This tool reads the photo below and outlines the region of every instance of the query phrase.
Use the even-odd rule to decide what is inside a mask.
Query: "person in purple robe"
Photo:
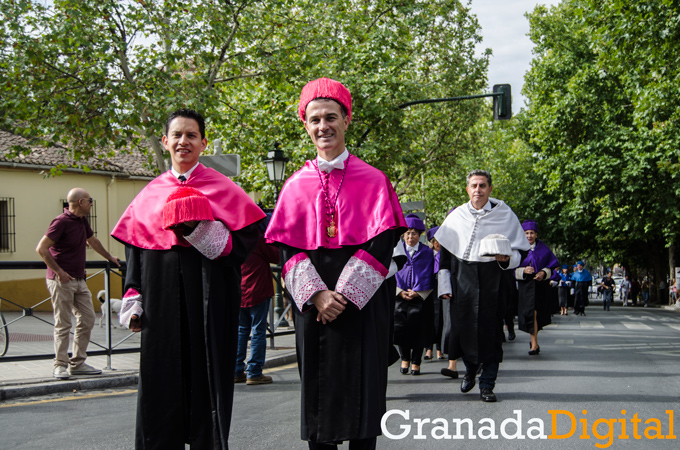
[[[538,239],[538,227],[536,221],[526,220],[521,224],[531,247],[526,256],[515,270],[515,277],[517,281],[519,290],[518,307],[518,329],[530,334],[530,348],[529,355],[539,355],[540,349],[537,339],[538,331],[547,325],[551,323],[551,302],[550,279],[554,276],[556,268],[559,267],[559,262],[547,245]]]
[[[338,81],[322,78],[309,83],[302,89],[298,113],[316,149],[317,157],[309,161],[287,180],[282,189],[265,237],[268,243],[275,243],[280,249],[286,288],[294,302],[297,358],[302,387],[301,438],[307,441],[310,449],[330,450],[347,440],[351,449],[371,450],[376,448],[377,436],[381,434],[381,419],[386,410],[387,369],[389,361],[392,292],[385,281],[392,262],[393,249],[407,226],[396,194],[386,175],[350,153],[345,146],[345,134],[352,116],[350,91]]]
[[[401,358],[401,374],[408,374],[410,362],[412,375],[419,375],[422,356],[426,342],[427,330],[431,329],[432,324],[427,321],[426,302],[432,302],[431,295],[434,289],[434,256],[432,250],[426,245],[419,242],[420,236],[426,230],[423,221],[415,214],[408,214],[405,219],[408,228],[398,246],[402,246],[407,257],[407,261],[403,267],[396,275],[397,284],[396,299],[396,306],[394,316],[394,342],[398,345]]]

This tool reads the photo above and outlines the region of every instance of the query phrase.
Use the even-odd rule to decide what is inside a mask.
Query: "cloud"
[[[488,47],[494,52],[490,59],[488,79],[490,89],[492,85],[508,83],[512,85],[513,107],[513,114],[517,113],[521,107],[525,107],[525,99],[521,94],[525,73],[529,68],[533,56],[532,52],[533,44],[527,35],[529,31],[529,23],[524,14],[529,11],[533,11],[536,5],[542,4],[550,6],[559,4],[560,0],[472,0],[470,7],[472,13],[476,15],[482,29],[483,42],[477,47],[480,54]]]

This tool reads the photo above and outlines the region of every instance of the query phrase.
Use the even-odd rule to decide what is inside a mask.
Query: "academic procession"
[[[494,196],[494,174],[482,167],[470,167],[464,180],[453,180],[446,189],[466,192],[468,201],[452,205],[440,223],[433,223],[423,211],[404,212],[392,183],[385,173],[362,160],[361,152],[348,147],[345,136],[352,123],[354,105],[350,87],[330,78],[318,78],[302,86],[296,115],[316,154],[287,178],[280,191],[273,211],[265,211],[231,179],[198,161],[208,144],[205,118],[194,109],[179,108],[168,115],[161,143],[171,159],[171,168],[148,183],[132,200],[111,231],[112,238],[124,245],[126,268],[119,314],[120,324],[141,336],[138,395],[134,430],[125,431],[136,449],[196,448],[228,449],[230,432],[239,407],[234,402],[235,386],[278,383],[263,372],[266,313],[273,297],[271,264],[280,263],[284,296],[291,306],[300,399],[296,418],[301,448],[369,450],[388,447],[395,430],[386,432],[386,421],[405,414],[388,409],[388,389],[398,376],[398,389],[404,396],[417,391],[426,365],[437,362],[442,382],[448,380],[445,402],[455,409],[456,397],[474,398],[483,403],[503,403],[509,385],[503,367],[505,346],[525,343],[521,355],[513,351],[513,361],[525,358],[527,365],[546,356],[559,360],[560,347],[539,343],[539,332],[550,326],[556,316],[587,316],[593,279],[584,261],[559,261],[548,242],[541,240],[543,225]],[[53,291],[83,278],[82,255],[86,241],[115,265],[120,262],[93,239],[85,216],[92,199],[82,190],[69,194],[71,206],[58,221],[70,227],[52,225],[37,250],[48,266],[47,281]],[[54,373],[59,380],[81,375],[97,376],[102,370],[84,363],[94,312],[83,306],[89,321],[75,332],[73,361],[68,359],[62,325]],[[59,308],[60,323],[73,311],[80,327],[82,313],[73,306]],[[77,247],[78,273],[66,261],[71,247]],[[251,356],[246,362],[246,343],[252,331]],[[527,431],[542,439],[540,430]]]

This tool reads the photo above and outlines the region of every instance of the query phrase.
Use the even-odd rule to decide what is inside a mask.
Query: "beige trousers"
[[[54,331],[55,366],[70,366],[75,369],[84,363],[87,357],[86,352],[90,339],[91,332],[95,322],[95,313],[93,307],[91,294],[84,279],[75,279],[65,283],[61,283],[55,280],[46,279],[47,287],[51,295],[55,322]],[[69,338],[73,314],[76,318],[76,325],[73,338],[72,355],[70,360],[68,354]]]

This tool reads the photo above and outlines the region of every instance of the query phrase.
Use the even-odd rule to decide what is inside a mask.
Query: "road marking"
[[[669,351],[665,352],[659,351],[653,351],[647,352],[644,354],[650,355],[669,356],[676,357],[680,357],[680,350],[676,350],[672,351]]]
[[[264,369],[263,372],[272,373],[277,372],[283,370],[294,368],[297,368],[297,363],[286,364],[288,365],[279,366],[267,369]]]
[[[555,339],[555,344],[573,344],[574,342],[574,340],[572,339],[557,339],[556,341]]]
[[[121,391],[102,393],[78,395],[74,395],[67,397],[58,398],[41,400],[0,405],[0,408],[6,408],[10,407],[43,404],[58,402],[78,400],[85,399],[106,397],[113,396],[125,395],[137,392],[137,389],[129,389]]]
[[[604,328],[604,327],[601,322],[597,321],[592,321],[584,322],[586,321],[581,321],[580,323],[580,327],[583,328]]]
[[[621,322],[626,328],[634,330],[652,330],[653,328],[645,324],[640,323],[628,322]]]
[[[671,325],[669,324],[668,326],[674,329],[679,330],[680,330],[680,325]]]

